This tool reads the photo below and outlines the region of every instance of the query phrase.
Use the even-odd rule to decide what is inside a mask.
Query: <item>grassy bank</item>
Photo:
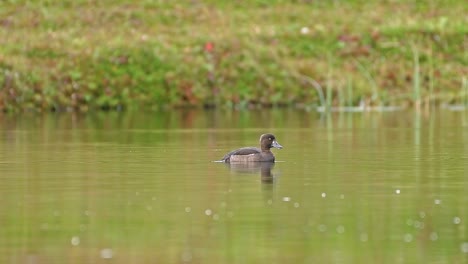
[[[450,103],[466,103],[468,97],[466,43],[468,31],[466,27],[466,3],[461,0],[435,1],[297,1],[201,1],[69,1],[33,1],[11,0],[0,2],[0,109],[4,111],[36,110],[68,110],[117,109],[129,107],[156,108],[183,106],[273,106],[277,105],[310,106],[316,105],[355,106],[361,104],[377,106],[387,105],[398,106]]]

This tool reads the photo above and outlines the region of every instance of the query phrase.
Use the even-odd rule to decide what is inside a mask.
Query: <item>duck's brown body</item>
[[[282,147],[276,140],[275,136],[271,134],[263,134],[260,138],[260,142],[261,148],[251,147],[246,147],[231,151],[225,155],[222,159],[223,162],[231,163],[254,162],[275,162],[275,157],[270,149],[273,147],[276,148],[281,149]]]

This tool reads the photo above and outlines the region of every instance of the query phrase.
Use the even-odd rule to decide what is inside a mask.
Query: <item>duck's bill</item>
[[[279,149],[282,149],[283,148],[275,139],[272,143],[272,147]]]

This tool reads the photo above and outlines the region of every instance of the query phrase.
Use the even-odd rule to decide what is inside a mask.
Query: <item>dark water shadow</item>
[[[274,175],[272,173],[272,169],[274,168],[275,164],[274,162],[251,162],[249,163],[225,163],[226,167],[227,167],[233,172],[241,174],[260,174],[261,179],[262,183],[273,183],[275,179]]]

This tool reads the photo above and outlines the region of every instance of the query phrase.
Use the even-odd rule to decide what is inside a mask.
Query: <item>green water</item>
[[[188,111],[153,113],[45,114],[0,115],[0,263],[468,263],[468,112],[439,111],[429,114],[411,112],[336,114],[325,116],[308,112],[288,110],[238,112]],[[257,145],[259,135],[266,132],[273,132],[284,149],[274,151],[278,162],[273,166],[229,166],[213,162],[235,147]]]

